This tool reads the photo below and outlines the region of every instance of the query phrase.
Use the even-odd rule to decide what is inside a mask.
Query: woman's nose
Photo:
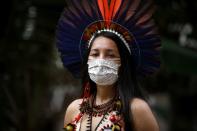
[[[102,52],[99,56],[99,59],[105,59],[105,56]]]

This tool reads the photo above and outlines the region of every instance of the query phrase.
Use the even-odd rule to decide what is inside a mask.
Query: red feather
[[[122,0],[112,0],[110,6],[109,19],[110,21],[113,20],[113,19],[118,11],[121,5]]]
[[[108,5],[108,0],[97,0],[100,11],[102,15],[104,22],[105,20],[107,25],[105,26],[109,27],[111,22],[115,16],[119,9],[121,5],[122,1],[123,0],[111,0],[110,5]]]

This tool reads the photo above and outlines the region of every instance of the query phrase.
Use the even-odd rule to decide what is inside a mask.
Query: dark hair
[[[90,83],[90,93],[92,94],[96,93],[96,84],[92,81],[90,79],[88,73],[88,68],[87,64],[88,58],[92,44],[97,37],[102,36],[110,39],[114,41],[116,44],[118,48],[120,54],[121,60],[121,66],[119,72],[119,77],[117,83],[117,90],[119,94],[117,95],[119,95],[122,102],[122,113],[124,118],[125,126],[125,130],[128,131],[132,131],[133,129],[133,125],[131,127],[131,124],[133,124],[132,113],[130,111],[131,105],[130,105],[132,98],[136,97],[144,99],[140,88],[139,88],[136,76],[136,68],[133,57],[132,56],[123,42],[118,36],[113,33],[109,32],[102,32],[100,33],[95,35],[95,36],[91,43],[89,48],[85,54],[83,63],[82,82],[83,85],[88,82]]]

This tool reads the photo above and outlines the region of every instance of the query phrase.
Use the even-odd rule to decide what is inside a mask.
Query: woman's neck
[[[114,90],[116,90],[114,86],[115,85],[107,86],[103,86],[97,85],[96,101],[96,105],[99,105],[107,102],[113,98],[114,98],[115,94],[116,91]]]

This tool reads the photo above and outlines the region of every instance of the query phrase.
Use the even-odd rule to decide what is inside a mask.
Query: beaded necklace
[[[111,121],[112,125],[108,125],[103,127],[98,131],[103,131],[107,129],[111,130],[112,131],[120,131],[121,129],[121,124],[118,123],[122,120],[120,116],[121,116],[121,103],[120,99],[116,96],[106,103],[100,105],[96,105],[95,102],[95,95],[92,96],[82,102],[80,106],[80,114],[79,114],[76,116],[74,121],[65,126],[64,130],[67,131],[76,131],[76,124],[72,124],[75,122],[76,123],[81,119],[84,114],[87,114],[88,116],[86,126],[86,131],[92,131],[92,117],[102,117],[100,121],[96,127],[95,126],[95,131],[100,127],[100,125],[104,123],[106,119],[109,119]],[[109,113],[112,112],[113,112],[113,114]]]
[[[85,102],[83,103],[81,103],[86,105],[84,106],[82,105],[80,106],[83,107],[79,110],[83,113],[89,114],[87,115],[89,116],[87,122],[88,120],[87,125],[87,130],[85,131],[91,131],[92,127],[92,118],[93,116],[98,117],[99,117],[103,116],[98,124],[95,129],[95,131],[97,130],[97,129],[100,125],[105,120],[107,115],[108,115],[108,112],[110,112],[114,109],[113,108],[116,98],[116,96],[109,101],[105,103],[100,105],[96,105],[95,94],[92,98],[92,99],[90,98],[87,102],[86,104],[85,103]]]
[[[81,113],[85,113],[89,115],[96,116],[94,117],[99,116],[99,117],[101,116],[107,112],[107,111],[109,112],[113,110],[115,101],[117,100],[116,96],[109,101],[105,103],[100,105],[96,105],[95,99],[95,95],[91,97],[87,100],[81,103],[83,104],[80,105],[80,109]]]

